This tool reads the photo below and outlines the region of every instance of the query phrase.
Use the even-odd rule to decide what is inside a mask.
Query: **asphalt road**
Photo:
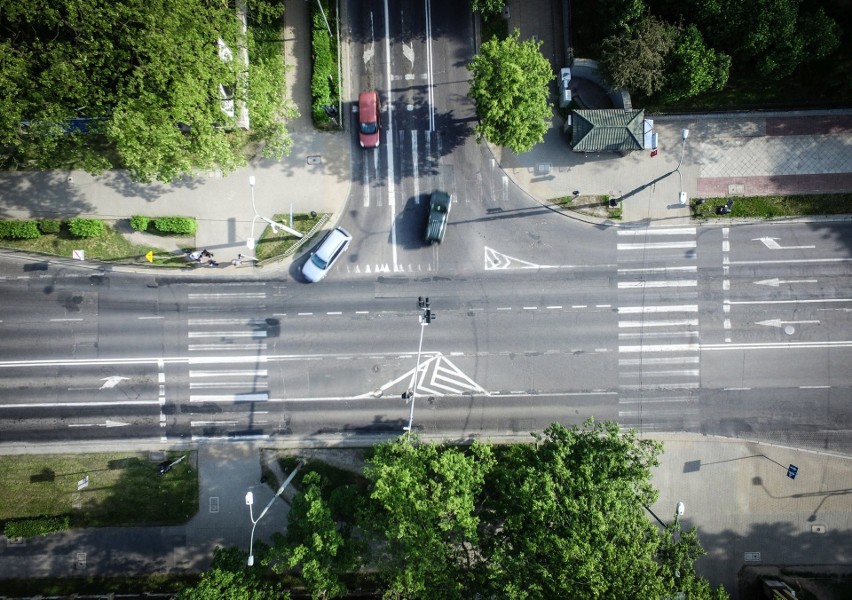
[[[0,408],[4,422],[3,441],[110,438],[199,439],[211,437],[277,439],[337,432],[360,434],[399,430],[408,422],[409,406],[402,395],[413,386],[420,329],[416,297],[429,295],[437,318],[424,329],[415,410],[417,430],[456,436],[522,433],[558,420],[572,424],[593,415],[650,431],[693,431],[778,440],[843,450],[852,416],[845,401],[852,385],[849,320],[852,297],[846,225],[787,224],[782,226],[744,225],[730,228],[612,229],[601,233],[600,265],[560,265],[556,253],[544,256],[549,269],[511,261],[504,268],[442,276],[425,274],[333,275],[317,286],[287,278],[277,281],[209,282],[103,273],[68,267],[31,272],[28,279],[6,277],[2,284]]]
[[[0,263],[0,397],[1,441],[143,438],[169,440],[224,438],[287,439],[329,433],[362,434],[401,430],[410,417],[406,391],[415,390],[415,429],[454,436],[524,433],[556,420],[573,424],[593,415],[644,431],[694,431],[786,442],[850,452],[848,399],[852,385],[850,225],[833,223],[742,224],[725,227],[618,228],[589,226],[543,207],[514,186],[473,137],[474,110],[466,95],[472,21],[459,4],[432,11],[428,2],[351,3],[349,80],[356,89],[377,89],[384,102],[382,144],[378,150],[361,150],[354,135],[353,187],[341,224],[354,234],[352,246],[322,283],[308,286],[299,279],[299,261],[280,279],[221,282],[162,275],[141,276],[11,258]],[[444,244],[429,246],[421,243],[428,195],[434,188],[450,191],[456,199]],[[430,296],[437,319],[425,328],[419,363],[419,296]],[[358,120],[351,105],[346,119]]]

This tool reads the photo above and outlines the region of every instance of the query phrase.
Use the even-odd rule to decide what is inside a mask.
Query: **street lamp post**
[[[418,297],[418,307],[422,313],[419,315],[420,329],[420,337],[416,365],[408,392],[406,396],[410,401],[410,411],[408,424],[403,430],[411,433],[413,426],[414,410],[419,373],[419,367],[422,350],[423,339],[425,328],[436,316],[431,309],[430,299],[422,297]]]
[[[304,237],[302,233],[283,224],[274,221],[259,214],[256,208],[254,191],[256,183],[256,179],[254,175],[248,176],[251,192],[251,199],[254,216],[252,221],[251,236],[246,240],[246,247],[253,251],[256,245],[256,239],[254,236],[254,229],[256,221],[259,219],[267,223],[272,227],[273,233],[277,233],[278,229],[282,229],[298,238]]]
[[[680,159],[675,170],[679,176],[680,187],[679,198],[680,205],[687,205],[687,195],[683,188],[683,182],[680,170],[685,153],[685,144],[689,134],[689,130],[685,128],[682,131],[682,151]]]
[[[247,566],[253,566],[254,562],[253,549],[253,540],[255,529],[257,524],[266,514],[276,499],[284,490],[288,486],[299,470],[304,465],[304,461],[299,460],[293,471],[281,485],[256,520],[254,519],[252,510],[253,502],[253,493],[250,491],[247,492],[245,498],[246,505],[249,505],[250,517],[253,525],[251,530],[249,554],[247,562]]]

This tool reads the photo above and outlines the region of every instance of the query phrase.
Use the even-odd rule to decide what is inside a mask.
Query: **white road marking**
[[[256,338],[263,338],[267,337],[267,332],[264,330],[254,330],[252,331],[237,331],[225,332],[221,331],[215,332],[188,332],[188,338],[210,338],[214,337],[225,338],[243,338],[247,337]]]
[[[696,338],[700,335],[698,331],[675,331],[673,332],[659,331],[653,332],[621,332],[617,335],[619,339],[632,339],[677,338],[683,337],[688,338]]]
[[[268,400],[269,396],[268,392],[260,393],[231,394],[211,395],[189,395],[190,403],[213,402],[239,402],[260,401],[264,401]]]
[[[653,313],[676,312],[698,312],[698,305],[665,305],[663,306],[634,306],[618,307],[617,312],[620,314],[644,314]]]
[[[681,266],[659,267],[635,268],[622,268],[617,270],[618,273],[660,273],[676,271],[693,272],[697,272],[697,266]]]
[[[816,247],[813,245],[789,246],[781,246],[776,240],[779,238],[765,237],[755,238],[751,241],[759,241],[763,243],[767,248],[775,250],[780,249],[813,249]]]
[[[747,301],[724,301],[725,304],[733,305],[776,304],[796,304],[819,303],[850,302],[852,302],[852,298],[847,299],[843,298],[826,298],[822,299],[812,299],[790,300],[769,300]]]
[[[695,364],[699,363],[700,358],[696,356],[682,356],[680,357],[662,357],[648,358],[626,359],[619,359],[619,365],[622,366],[649,365],[654,364]]]
[[[189,378],[230,377],[245,377],[254,378],[258,377],[265,378],[268,376],[268,371],[264,369],[262,370],[247,370],[215,371],[203,371],[189,370]]]
[[[620,229],[617,231],[617,235],[629,236],[652,235],[695,235],[697,228],[631,228],[629,229]]]
[[[676,242],[659,242],[637,243],[633,243],[617,244],[617,250],[629,251],[630,250],[643,250],[672,249],[689,249],[696,248],[697,244],[695,241],[680,241]]]
[[[778,278],[773,278],[771,279],[761,280],[753,282],[757,285],[764,285],[772,287],[779,287],[780,284],[807,283],[819,283],[816,279],[788,280],[781,280]]]
[[[681,327],[698,326],[699,322],[698,319],[683,319],[681,320],[659,320],[655,321],[651,320],[647,321],[620,321],[618,324],[619,328],[646,327]]]
[[[395,173],[394,144],[389,142],[385,144],[388,174],[387,179],[389,214],[391,229],[391,243],[392,257],[395,271],[398,263],[397,254],[397,241],[395,203]],[[384,0],[385,53],[389,59],[391,55],[390,43],[391,37],[389,29],[390,22],[388,0]],[[387,129],[386,140],[393,140],[393,103],[389,98],[386,104],[388,113],[387,118]],[[386,60],[386,81],[391,82],[391,61]]]
[[[730,261],[730,265],[756,265],[779,264],[792,264],[815,263],[848,262],[852,261],[852,258],[825,258],[821,259],[801,259],[779,260],[757,260],[735,261]]]
[[[411,149],[413,169],[413,176],[415,204],[419,204],[420,200],[419,177],[418,139],[417,135],[417,131],[411,131],[412,140],[411,143]]]
[[[658,344],[660,345],[647,344],[623,346],[619,346],[619,352],[678,352],[697,351],[701,350],[701,344],[693,343],[691,344]]]
[[[658,280],[656,281],[622,281],[618,282],[618,289],[645,289],[656,288],[679,287],[697,287],[697,280]]]
[[[683,370],[667,370],[653,371],[647,370],[623,372],[619,373],[620,376],[629,377],[697,377],[701,374],[699,370]]]

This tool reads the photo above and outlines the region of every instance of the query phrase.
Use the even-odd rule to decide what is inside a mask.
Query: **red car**
[[[359,141],[362,148],[375,148],[379,146],[380,142],[380,103],[377,91],[368,91],[359,93]]]

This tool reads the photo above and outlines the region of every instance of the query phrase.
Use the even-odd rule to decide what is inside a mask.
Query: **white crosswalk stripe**
[[[620,399],[619,419],[623,425],[646,431],[687,429],[699,424],[700,356],[698,304],[684,303],[698,298],[698,286],[696,257],[697,231],[693,226],[667,228],[622,228],[617,233],[617,238],[626,242],[617,242],[619,302],[617,308],[618,319]],[[662,294],[670,294],[672,302],[666,303]]]

